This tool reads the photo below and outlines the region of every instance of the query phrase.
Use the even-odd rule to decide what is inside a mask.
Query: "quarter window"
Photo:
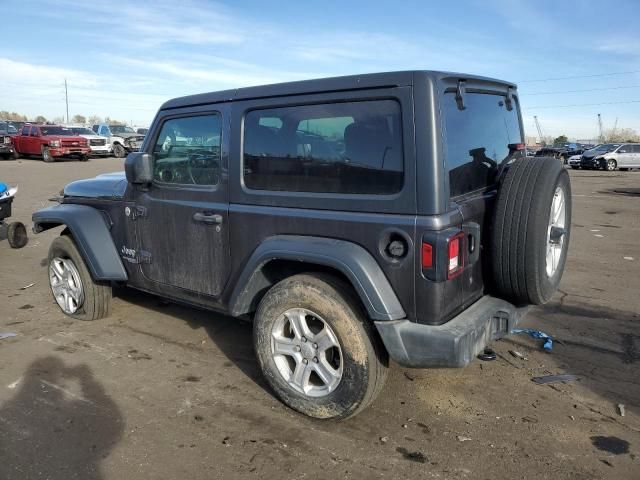
[[[379,100],[315,105],[309,105],[251,111],[246,115],[244,123],[244,182],[249,189],[280,191],[336,193],[345,194],[392,194],[401,190],[403,183],[403,159],[400,104],[392,100]]]
[[[220,180],[220,172],[221,118],[219,114],[207,114],[207,115],[176,118],[165,121],[155,143],[153,151],[154,157],[154,180],[161,183],[191,185],[217,185]]]
[[[450,187],[450,195],[453,197],[492,186],[496,180],[496,174],[501,164],[512,157],[516,151],[516,145],[522,143],[522,136],[519,120],[517,99],[513,98],[513,107],[511,111],[506,108],[504,96],[492,94],[466,93],[464,101],[464,110],[458,108],[454,93],[446,93],[443,99],[443,107],[446,129],[446,159],[449,171]]]
[[[28,126],[24,126],[22,130],[22,131],[21,135],[26,136],[28,136],[29,135],[29,131],[30,127]]]

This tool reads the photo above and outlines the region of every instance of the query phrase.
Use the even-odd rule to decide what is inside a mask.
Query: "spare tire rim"
[[[65,314],[74,314],[82,306],[84,299],[83,287],[78,270],[70,259],[65,259],[57,257],[51,260],[49,267],[49,274],[50,284],[54,298]]]
[[[292,389],[309,397],[322,397],[328,395],[337,388],[341,380],[343,372],[343,358],[341,348],[336,335],[327,322],[319,315],[307,309],[301,308],[293,308],[284,312],[274,324],[271,334],[271,346],[272,356],[279,373]]]
[[[561,187],[557,187],[554,194],[552,202],[549,220],[547,237],[546,260],[546,272],[548,277],[554,276],[560,264],[563,253],[564,242],[566,231],[566,208],[565,195],[564,191]]]

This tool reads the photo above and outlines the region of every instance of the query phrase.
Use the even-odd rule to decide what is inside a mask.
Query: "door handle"
[[[200,222],[210,224],[220,224],[224,221],[222,215],[204,212],[198,212],[193,215],[193,221]]]

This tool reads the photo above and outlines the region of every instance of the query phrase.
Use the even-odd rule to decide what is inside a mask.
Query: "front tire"
[[[126,154],[126,150],[123,146],[119,144],[115,144],[113,147],[113,153],[116,158],[124,158]]]
[[[43,146],[41,150],[42,157],[44,162],[49,163],[54,162],[55,160],[53,156],[51,155],[49,147]]]
[[[283,402],[303,414],[316,418],[347,418],[355,415],[369,405],[382,389],[387,375],[388,357],[381,345],[373,326],[366,318],[361,306],[352,293],[350,285],[329,275],[300,274],[287,278],[270,289],[260,303],[254,319],[254,344],[259,364],[268,383]]]
[[[615,170],[617,166],[617,162],[616,161],[612,159],[607,159],[605,165],[605,169],[608,171],[613,171]]]
[[[84,261],[71,237],[67,235],[63,235],[54,239],[49,250],[48,259],[48,266],[49,282],[52,293],[57,304],[66,315],[82,320],[96,320],[108,316],[110,309],[110,303],[112,296],[112,289],[110,285],[94,282]]]

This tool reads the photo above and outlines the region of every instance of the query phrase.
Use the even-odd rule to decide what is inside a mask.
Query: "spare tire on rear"
[[[570,236],[571,218],[571,190],[569,177],[565,169],[556,159],[547,157],[520,158],[510,165],[499,186],[491,236],[491,266],[497,294],[519,304],[542,304],[549,301],[558,288],[565,265]]]

